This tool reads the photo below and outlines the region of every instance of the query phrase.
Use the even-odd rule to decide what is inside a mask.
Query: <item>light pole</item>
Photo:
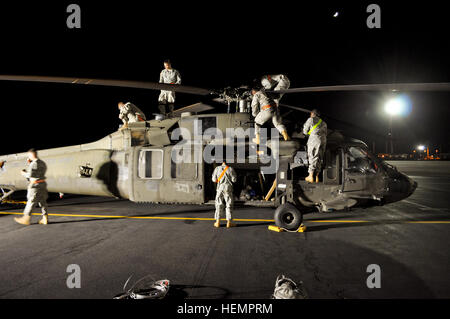
[[[423,145],[419,145],[417,148],[419,155],[419,159],[422,159],[422,157],[426,157],[422,154],[425,152],[426,152],[427,147]]]
[[[393,131],[393,117],[396,116],[403,115],[409,112],[410,108],[409,101],[405,96],[400,95],[390,99],[385,103],[384,108],[385,112],[389,115],[389,120],[388,139],[386,143],[386,153],[394,154]],[[390,151],[389,153],[388,144],[390,147]]]
[[[389,124],[388,137],[388,141],[390,148],[390,152],[389,153],[387,147],[385,152],[392,154],[394,153],[393,146],[392,128],[393,115],[391,113],[389,116]]]

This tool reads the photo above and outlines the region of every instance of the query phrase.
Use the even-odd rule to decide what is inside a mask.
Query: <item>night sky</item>
[[[52,2],[38,1],[4,5],[0,8],[1,45],[0,56],[2,74],[70,76],[136,80],[158,81],[163,59],[170,58],[182,75],[183,84],[208,88],[218,88],[246,83],[264,74],[285,73],[291,79],[291,87],[348,84],[407,82],[450,82],[450,52],[448,18],[443,2],[421,2],[420,7],[409,1],[395,1],[396,5],[380,1],[334,1],[329,5],[308,6],[299,1],[277,1],[273,3],[233,1],[195,1],[185,2],[131,1],[114,2],[73,0]],[[144,90],[48,84],[0,82],[3,139],[0,154],[26,151],[31,146],[39,149],[92,142],[116,130],[121,121],[117,117],[117,101],[131,101],[145,111],[148,117],[157,110],[157,92]],[[317,108],[329,116],[364,127],[364,131],[329,121],[329,128],[342,130],[350,136],[364,140],[371,148],[374,141],[378,152],[384,152],[389,119],[382,109],[388,92],[302,93],[285,96],[283,103],[309,108]],[[420,143],[450,153],[449,132],[450,92],[431,93],[407,92],[413,106],[409,116],[394,119],[395,152],[409,152]],[[81,29],[67,29],[66,24],[66,6],[74,2],[81,6]],[[366,25],[366,6],[375,2],[381,6],[381,29],[368,29]],[[177,94],[177,105],[181,106],[198,102],[197,96]],[[296,116],[299,122],[305,122],[307,114],[290,112],[289,118]]]

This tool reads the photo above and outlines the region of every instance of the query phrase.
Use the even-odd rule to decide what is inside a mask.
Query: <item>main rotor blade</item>
[[[450,83],[394,83],[390,84],[372,84],[350,85],[322,86],[312,87],[294,88],[276,91],[269,91],[267,92],[284,93],[293,93],[316,92],[344,91],[394,91],[392,92],[401,91],[450,91]]]
[[[204,112],[215,108],[207,104],[202,103],[198,103],[187,106],[183,107],[174,111],[173,114],[175,116],[181,116],[182,113],[186,112],[190,112],[197,113]]]
[[[364,127],[359,126],[353,123],[337,119],[329,116],[325,114],[320,115],[323,119],[332,121],[332,122],[340,124],[349,128],[353,128],[367,133],[370,135],[384,138],[385,136],[379,134]],[[290,109],[306,113],[310,113],[312,111],[307,109],[295,106],[288,105],[284,104],[279,104],[279,106],[284,107],[290,108]]]
[[[279,104],[279,106],[284,107],[285,107],[295,110],[300,111],[306,113],[311,113],[311,110],[310,110],[303,108],[295,106],[288,105],[284,104]]]
[[[7,81],[21,81],[32,82],[57,83],[91,85],[103,86],[120,87],[144,89],[157,90],[163,90],[198,95],[208,95],[214,93],[211,90],[189,86],[167,84],[152,82],[137,81],[119,80],[97,79],[80,78],[60,77],[38,76],[8,75],[0,75],[0,80]]]

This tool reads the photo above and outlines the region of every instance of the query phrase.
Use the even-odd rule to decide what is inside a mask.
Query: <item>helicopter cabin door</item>
[[[136,148],[134,153],[133,168],[133,196],[132,200],[136,202],[178,203],[200,204],[204,202],[203,162],[195,163],[195,161],[178,163],[172,159],[172,146],[165,147],[148,147]]]

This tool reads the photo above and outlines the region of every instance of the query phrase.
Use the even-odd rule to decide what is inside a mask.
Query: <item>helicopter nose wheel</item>
[[[279,206],[276,210],[274,216],[275,223],[278,227],[286,229],[290,231],[294,231],[298,229],[302,223],[303,219],[303,214],[293,205],[289,203],[286,203]]]

